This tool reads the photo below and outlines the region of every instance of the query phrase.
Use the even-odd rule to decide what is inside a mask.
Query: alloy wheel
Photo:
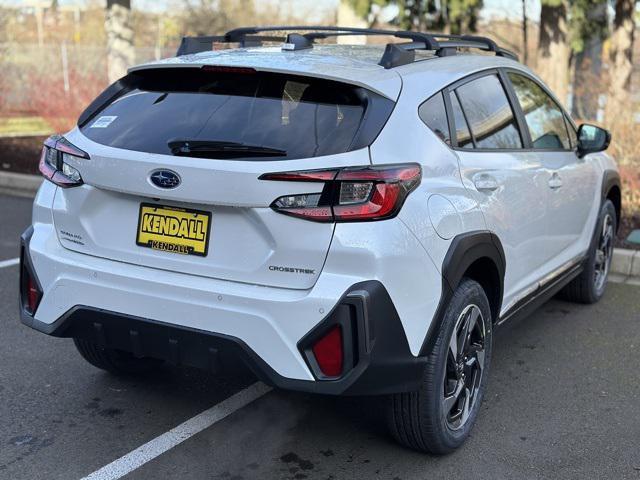
[[[613,219],[611,215],[607,214],[603,221],[602,227],[598,241],[597,249],[595,254],[594,285],[596,292],[601,292],[605,285],[609,271],[611,262],[614,244],[614,232]]]
[[[457,430],[463,427],[467,422],[477,399],[482,380],[485,363],[485,321],[479,307],[475,305],[468,305],[459,316],[449,342],[445,366],[443,403],[447,424],[452,430]]]

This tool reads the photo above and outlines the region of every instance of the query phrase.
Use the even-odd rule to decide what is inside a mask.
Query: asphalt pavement
[[[640,288],[631,285],[610,284],[604,299],[595,306],[574,305],[553,299],[530,317],[497,330],[489,389],[477,424],[464,448],[446,457],[433,457],[398,447],[386,433],[382,416],[383,399],[339,398],[272,391],[214,423],[123,477],[130,480],[181,479],[405,479],[453,478],[460,479],[640,479]],[[255,382],[249,373],[217,377],[192,369],[168,367],[143,378],[119,378],[93,368],[81,359],[70,340],[47,337],[20,325],[17,308],[18,266],[0,267],[0,479],[80,479],[144,445],[207,410],[225,406],[225,400]],[[0,262],[19,256],[18,236],[30,222],[30,199],[0,196]]]

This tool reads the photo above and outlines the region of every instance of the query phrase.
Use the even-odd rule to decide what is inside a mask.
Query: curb
[[[611,269],[610,280],[619,283],[628,283],[636,285],[640,285],[640,250],[621,249],[617,248],[614,252],[611,265]]]
[[[0,172],[0,192],[19,196],[34,197],[43,180],[42,176],[8,172]]]

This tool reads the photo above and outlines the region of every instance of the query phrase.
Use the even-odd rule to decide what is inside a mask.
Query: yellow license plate
[[[140,246],[179,254],[188,255],[207,256],[208,248],[211,219],[211,213],[202,211],[147,204],[141,204],[140,209],[136,243]]]

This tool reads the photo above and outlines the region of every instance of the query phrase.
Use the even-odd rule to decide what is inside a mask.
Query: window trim
[[[486,152],[490,153],[505,152],[522,152],[528,150],[527,145],[530,145],[528,138],[529,138],[528,129],[526,131],[526,137],[522,127],[523,120],[518,114],[520,109],[516,109],[513,103],[513,99],[509,92],[510,84],[506,84],[502,68],[493,68],[483,70],[462,78],[442,89],[442,92],[446,92],[445,99],[445,106],[449,108],[447,113],[448,117],[452,117],[452,108],[447,96],[452,93],[457,96],[471,136],[474,148],[465,148],[457,146],[457,139],[455,123],[453,123],[454,127],[450,134],[455,140],[453,149],[457,151],[468,152]],[[456,91],[459,87],[478,79],[491,75],[495,75],[502,86],[508,102],[511,108],[521,142],[522,146],[518,148],[478,148],[475,136],[467,118],[467,115]]]
[[[445,106],[447,109],[447,115],[450,120],[449,124],[450,132],[450,136],[452,140],[452,147],[455,143],[454,150],[460,150],[467,151],[476,149],[476,142],[475,137],[471,129],[465,112],[461,105],[459,97],[456,91],[452,90],[443,95],[445,102]],[[472,148],[466,148],[458,145],[457,132],[455,121],[455,115],[453,112],[453,106],[451,102],[451,95],[455,96],[459,106],[471,139]]]
[[[562,106],[556,97],[548,88],[529,72],[511,67],[492,67],[466,76],[444,87],[420,103],[419,107],[425,102],[438,93],[442,94],[446,111],[450,131],[451,145],[444,143],[454,151],[481,153],[511,153],[518,152],[522,153],[541,152],[577,152],[577,145],[574,146],[569,134],[571,149],[537,149],[532,147],[529,130],[521,108],[517,100],[513,86],[508,76],[509,71],[521,75],[533,81],[547,94],[563,113],[567,129],[572,128],[577,135],[577,126],[573,119]],[[495,73],[500,79],[515,117],[523,144],[523,148],[511,149],[477,149],[475,139],[470,127],[469,128],[474,148],[463,148],[458,146],[454,119],[449,95],[452,93],[458,95],[454,92],[458,87],[476,79]],[[462,108],[463,114],[466,120],[466,114]]]

